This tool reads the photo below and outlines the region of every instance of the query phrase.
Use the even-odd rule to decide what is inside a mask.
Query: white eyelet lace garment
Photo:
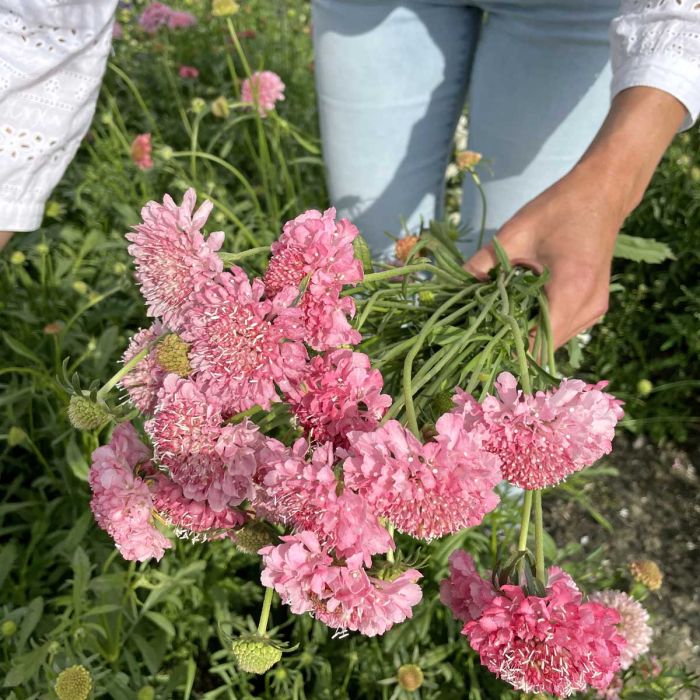
[[[91,122],[111,42],[112,26],[117,0],[0,0],[0,230],[29,231],[39,227],[45,203],[76,151]],[[700,112],[700,0],[623,0],[620,15],[612,22],[610,31],[613,69],[612,96],[631,86],[650,86],[669,92],[684,104],[689,114],[683,128],[691,127]]]
[[[73,157],[91,122],[111,44],[112,26],[117,0],[0,0],[0,230],[25,231],[37,229],[41,222],[45,203]]]

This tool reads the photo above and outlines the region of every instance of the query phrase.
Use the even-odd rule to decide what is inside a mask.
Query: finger
[[[478,279],[484,280],[488,277],[488,273],[497,263],[497,259],[493,250],[492,244],[489,244],[482,248],[467,261],[463,267]]]

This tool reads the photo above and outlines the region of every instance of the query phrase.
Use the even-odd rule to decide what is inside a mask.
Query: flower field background
[[[139,221],[140,206],[169,192],[180,197],[189,186],[214,205],[209,227],[226,231],[225,251],[237,253],[273,243],[285,222],[306,209],[326,206],[314,100],[309,5],[304,1],[263,0],[241,3],[192,3],[181,7],[198,19],[192,26],[144,28],[137,20],[146,4],[124,3],[119,13],[120,26],[92,129],[48,207],[41,231],[18,235],[0,259],[0,617],[1,698],[52,698],[59,672],[78,663],[88,669],[95,697],[147,700],[151,698],[426,698],[513,699],[522,697],[482,668],[438,594],[451,551],[466,547],[478,562],[488,567],[493,546],[486,529],[477,528],[441,539],[412,552],[422,565],[424,598],[411,619],[380,637],[333,638],[333,631],[306,615],[292,616],[282,604],[274,604],[269,626],[296,647],[264,677],[240,673],[231,655],[231,641],[261,609],[260,557],[241,552],[228,540],[201,546],[182,539],[157,563],[125,562],[90,516],[87,479],[91,454],[100,443],[98,433],[76,433],[65,415],[69,397],[59,380],[66,372],[107,381],[134,331],[145,325],[143,302],[133,279],[124,233]],[[694,689],[693,638],[700,630],[693,572],[698,565],[693,528],[698,526],[696,477],[692,467],[700,423],[700,282],[697,277],[700,237],[700,133],[695,129],[677,138],[625,233],[667,244],[631,249],[616,264],[611,309],[588,342],[577,343],[562,355],[564,373],[591,379],[609,378],[614,394],[626,402],[621,456],[576,475],[544,505],[550,514],[546,556],[590,588],[635,588],[669,631],[660,660],[647,655],[626,673],[622,698],[684,698]],[[241,80],[255,70],[272,70],[285,80],[285,99],[264,120],[241,104]],[[628,567],[630,559],[664,552],[666,541],[673,542],[675,570],[666,570],[661,588]],[[486,520],[491,530],[513,531],[519,517],[518,495],[503,490],[498,522]],[[638,517],[627,551],[616,550],[610,529]],[[642,518],[646,491],[655,511],[670,520],[663,529]],[[460,177],[469,175],[453,171],[449,189],[453,211]],[[682,626],[677,619],[668,598],[686,601]],[[673,632],[686,653],[674,655]],[[640,480],[613,470],[636,469]],[[253,268],[264,260],[250,257]]]

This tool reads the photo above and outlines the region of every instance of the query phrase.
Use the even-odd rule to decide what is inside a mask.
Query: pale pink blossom
[[[277,74],[271,71],[260,71],[252,74],[250,78],[245,78],[241,86],[241,101],[247,104],[256,105],[260,116],[266,118],[268,111],[273,110],[277,102],[285,99],[284,93],[285,85]]]
[[[157,361],[155,347],[153,347],[147,355],[130,371],[120,380],[120,384],[127,392],[132,403],[143,413],[152,414],[155,409],[157,401],[157,394],[161,386],[166,373]],[[122,362],[126,364],[150,344],[166,332],[162,324],[157,320],[150,328],[141,330],[132,337],[128,346],[122,357]]]
[[[371,368],[370,359],[366,354],[340,349],[314,357],[298,381],[291,386],[285,397],[295,417],[313,442],[332,441],[335,446],[347,447],[347,434],[352,431],[367,431],[375,429],[391,403],[391,396],[382,393],[383,378],[379,370]]]
[[[579,380],[563,380],[559,386],[546,392],[541,391],[527,396],[517,389],[517,380],[509,372],[500,373],[496,382],[497,396],[488,396],[480,406],[473,398],[458,389],[455,399],[456,407],[452,413],[464,417],[466,429],[477,426],[489,432],[488,449],[499,456],[504,479],[524,489],[539,489],[554,485],[573,473],[589,466],[611,450],[615,426],[622,416],[621,402],[602,390],[607,384],[588,385]]]
[[[131,156],[132,160],[137,167],[142,170],[148,170],[153,167],[151,133],[144,133],[136,136],[131,144]]]
[[[147,33],[152,34],[156,33],[160,28],[166,26],[173,29],[175,28],[188,27],[196,24],[196,18],[191,14],[187,12],[177,11],[166,4],[159,2],[154,2],[144,9],[138,20],[139,24]]]
[[[500,500],[492,489],[501,479],[497,458],[483,449],[479,435],[464,431],[458,418],[447,416],[436,424],[437,434],[433,441],[424,444],[397,421],[391,420],[372,432],[352,432],[348,437],[350,445],[344,467],[345,484],[356,491],[370,503],[376,515],[386,518],[399,530],[417,538],[429,540],[479,524],[486,513],[492,510]]]
[[[267,296],[274,297],[290,287],[297,289],[304,281],[306,286],[300,302],[306,328],[305,341],[316,350],[330,349],[345,344],[356,344],[362,336],[350,326],[347,319],[355,314],[354,301],[349,297],[339,297],[344,286],[355,284],[363,279],[362,263],[354,257],[353,241],[358,235],[358,229],[345,219],[335,222],[336,210],[331,208],[322,213],[315,210],[310,210],[287,222],[279,239],[271,247],[272,254],[264,279]]]
[[[147,311],[150,316],[161,317],[170,329],[177,332],[181,327],[183,314],[194,292],[223,271],[223,265],[216,252],[221,247],[224,237],[224,232],[213,232],[206,241],[201,231],[212,208],[212,203],[206,202],[194,213],[196,193],[191,187],[185,194],[182,204],[178,207],[169,195],[165,196],[162,204],[151,201],[141,211],[143,222],[135,226],[133,231],[125,235],[131,243],[128,249],[135,262],[137,280],[147,304]]]
[[[364,499],[339,484],[333,469],[337,460],[331,443],[321,444],[310,450],[307,441],[301,437],[290,449],[271,439],[259,455],[260,467],[255,478],[261,483],[261,499],[253,502],[256,507],[262,505],[265,513],[280,521],[292,526],[297,530],[314,532],[325,549],[333,552],[336,559],[345,561],[349,567],[370,566],[372,555],[386,552],[394,548],[393,540]]]
[[[123,28],[119,21],[114,21],[112,29],[112,38],[115,40],[121,39],[123,36]]]
[[[261,551],[264,567],[261,577],[263,585],[274,588],[295,615],[309,612],[318,619],[338,631],[358,631],[367,636],[382,634],[393,626],[412,616],[412,608],[420,601],[422,593],[416,582],[422,576],[417,570],[409,569],[392,578],[380,579],[369,576],[364,569],[338,565],[324,550],[315,534],[310,532],[302,532],[294,536],[281,537],[281,545],[265,547]]]
[[[196,67],[192,66],[184,65],[180,65],[178,72],[179,77],[183,79],[195,79],[199,77],[199,71]]]
[[[471,556],[463,550],[455,550],[449,557],[449,576],[440,582],[440,601],[450,609],[455,617],[464,622],[479,619],[484,609],[498,594],[491,582],[486,580],[477,572],[475,564]]]
[[[649,618],[648,613],[640,603],[626,593],[613,590],[607,590],[593,593],[589,596],[589,600],[599,603],[618,612],[621,619],[617,626],[617,630],[627,643],[621,654],[621,670],[626,670],[641,656],[649,651],[653,634],[652,627],[648,624]]]
[[[167,477],[163,472],[153,469],[146,472],[145,477],[150,489],[154,508],[160,517],[177,530],[177,535],[199,541],[220,537],[224,533],[244,524],[246,517],[239,509],[228,507],[221,511],[214,511],[205,501],[196,501],[185,497],[180,486]]]
[[[556,569],[547,586],[545,597],[526,595],[518,585],[504,585],[476,619],[468,620],[463,630],[473,649],[479,653],[481,662],[492,672],[517,690],[528,693],[549,693],[558,697],[567,697],[576,692],[582,692],[591,687],[598,690],[606,690],[619,668],[625,641],[615,628],[621,617],[616,611],[595,602],[583,603],[581,593],[567,574]]]
[[[92,463],[89,474],[89,480],[92,491],[91,507],[98,525],[113,538],[118,549],[125,559],[143,561],[153,557],[159,560],[166,549],[172,546],[170,541],[154,527],[151,514],[153,504],[147,483],[136,474],[136,467],[149,465],[150,451],[139,439],[136,431],[130,423],[122,423],[114,429],[110,443],[95,450],[92,455]]]
[[[193,369],[201,374],[207,385],[207,391],[223,403],[227,412],[231,414],[243,411],[257,404],[266,409],[278,398],[274,382],[294,381],[306,368],[307,352],[301,341],[304,333],[300,310],[293,306],[297,293],[289,287],[272,300],[263,299],[264,289],[261,279],[249,281],[245,273],[237,267],[230,272],[222,273],[212,283],[202,287],[193,296],[193,302],[187,314],[182,336],[190,345],[189,357]]]
[[[168,469],[174,482],[180,486],[186,498],[207,502],[214,512],[220,513],[228,507],[235,506],[253,495],[253,479],[258,463],[257,456],[265,441],[257,426],[247,419],[234,425],[225,425],[220,406],[210,395],[205,395],[195,381],[168,374],[159,393],[159,403],[153,418],[146,423],[146,429],[152,440],[159,463]]]

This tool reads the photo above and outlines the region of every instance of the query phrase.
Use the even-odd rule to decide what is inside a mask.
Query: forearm
[[[623,218],[629,214],[639,203],[663,154],[687,116],[687,111],[681,102],[668,93],[658,89],[640,86],[623,90],[613,100],[607,117],[597,135],[574,169],[575,173],[595,179],[610,196],[611,205],[618,207]]]

